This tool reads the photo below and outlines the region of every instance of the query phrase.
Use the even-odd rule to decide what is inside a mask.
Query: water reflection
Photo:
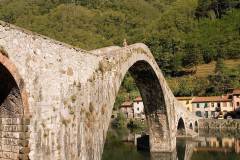
[[[151,160],[177,160],[178,159],[177,156],[177,151],[176,150],[171,153],[151,153]]]
[[[177,147],[175,151],[171,153],[151,153],[146,152],[138,151],[134,145],[134,141],[131,141],[131,136],[136,138],[136,136],[130,135],[132,136],[127,135],[128,139],[125,143],[118,141],[117,144],[109,143],[112,139],[108,139],[108,143],[105,146],[103,157],[103,160],[116,160],[120,159],[131,160],[186,160],[240,160],[240,133],[237,131],[216,131],[210,130],[212,131],[201,131],[199,137],[195,139],[188,140],[184,139],[177,139]]]

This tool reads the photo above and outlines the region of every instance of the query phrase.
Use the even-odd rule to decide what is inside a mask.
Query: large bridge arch
[[[0,148],[0,159],[11,159],[15,160],[20,159],[28,159],[28,154],[30,150],[28,142],[29,137],[28,126],[29,124],[28,101],[23,80],[19,74],[16,67],[8,58],[4,53],[0,52],[0,111],[0,116],[1,128],[0,132],[1,138],[0,136],[1,141]]]
[[[118,49],[101,55],[102,58],[99,63],[101,68],[95,75],[97,75],[98,79],[94,78],[95,79],[90,86],[95,86],[96,83],[106,87],[101,88],[101,93],[106,94],[106,97],[109,97],[108,101],[96,101],[92,98],[89,103],[90,103],[94,106],[105,106],[106,110],[106,114],[98,118],[104,118],[104,125],[103,129],[104,137],[102,141],[104,145],[105,138],[107,133],[111,118],[112,111],[117,94],[126,73],[129,71],[135,81],[143,99],[145,107],[145,111],[149,128],[150,138],[150,148],[151,152],[169,152],[173,151],[176,145],[175,118],[175,110],[174,110],[176,103],[175,99],[168,86],[160,70],[147,46],[143,44],[135,44],[130,46]],[[103,144],[100,148],[101,151],[103,151]],[[97,87],[97,91],[92,91],[98,93],[99,91]],[[110,83],[110,87],[105,85],[109,85]]]
[[[170,146],[169,142],[171,142],[168,136],[169,136],[170,130],[167,112],[166,104],[162,88],[159,80],[154,70],[150,64],[145,60],[141,60],[134,62],[127,71],[129,72],[135,81],[140,93],[143,100],[144,105],[144,109],[148,126],[149,127],[150,143],[150,151],[153,152],[157,152],[161,151],[163,152],[171,150],[171,148],[167,148],[167,146]],[[122,73],[126,75],[126,70],[124,69]],[[122,78],[124,77],[123,75]]]

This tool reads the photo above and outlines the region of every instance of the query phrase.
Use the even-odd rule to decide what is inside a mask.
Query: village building
[[[192,101],[193,97],[176,97],[179,102],[184,106],[188,109],[186,110],[190,110],[188,111],[192,112]]]
[[[141,120],[145,119],[144,107],[143,102],[141,97],[140,96],[136,98],[135,98],[133,102],[127,101],[123,103],[122,104],[120,107],[120,111],[124,114],[126,118],[131,119],[141,119]]]
[[[122,103],[120,107],[120,110],[124,115],[127,119],[131,119],[134,118],[133,103],[129,101],[125,101],[127,102]]]
[[[138,97],[134,99],[133,103],[134,117],[134,118],[141,119],[145,119],[144,106],[142,99],[139,95]]]
[[[197,116],[207,118],[213,118],[218,116],[219,112],[222,112],[224,116],[226,113],[234,110],[232,103],[232,100],[230,95],[226,95],[222,96],[218,96],[200,97],[194,97],[192,101],[192,110]]]
[[[196,115],[200,117],[207,118],[217,118],[220,113],[224,116],[227,112],[235,111],[236,109],[240,108],[240,89],[235,89],[232,91],[233,92],[226,95],[218,96],[198,97],[176,97],[180,103],[188,109],[188,110],[192,112]]]
[[[198,97],[176,97],[181,104],[186,107],[186,109],[198,116],[200,117],[207,118],[215,118],[219,116],[221,113],[223,117],[228,112],[234,111],[240,107],[240,89],[234,89],[230,94],[219,96]],[[123,103],[120,107],[120,112],[124,113],[125,117],[129,119],[133,118],[138,119],[145,119],[144,109],[144,105],[141,97],[139,96],[135,98],[133,102],[127,101]]]
[[[240,89],[234,89],[232,93],[233,104],[234,110],[235,110],[240,107]]]

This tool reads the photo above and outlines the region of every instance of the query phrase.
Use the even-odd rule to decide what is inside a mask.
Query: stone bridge
[[[144,103],[148,126],[149,126],[151,152],[170,152],[174,150],[176,145],[177,128],[181,129],[185,129],[185,134],[190,135],[194,134],[195,123],[197,124],[198,119],[184,108],[181,105],[175,98],[165,80],[148,47],[143,44],[136,44],[125,47],[110,47],[92,51],[86,51],[16,27],[0,21],[0,128],[0,134],[1,138],[0,149],[0,159],[12,159],[51,160],[55,159],[70,160],[100,160],[102,154],[114,103],[120,86],[126,73],[129,72],[134,78],[139,89]]]

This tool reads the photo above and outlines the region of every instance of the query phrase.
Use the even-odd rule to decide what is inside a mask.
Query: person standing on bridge
[[[127,47],[128,46],[127,41],[124,37],[123,46],[123,47]]]

